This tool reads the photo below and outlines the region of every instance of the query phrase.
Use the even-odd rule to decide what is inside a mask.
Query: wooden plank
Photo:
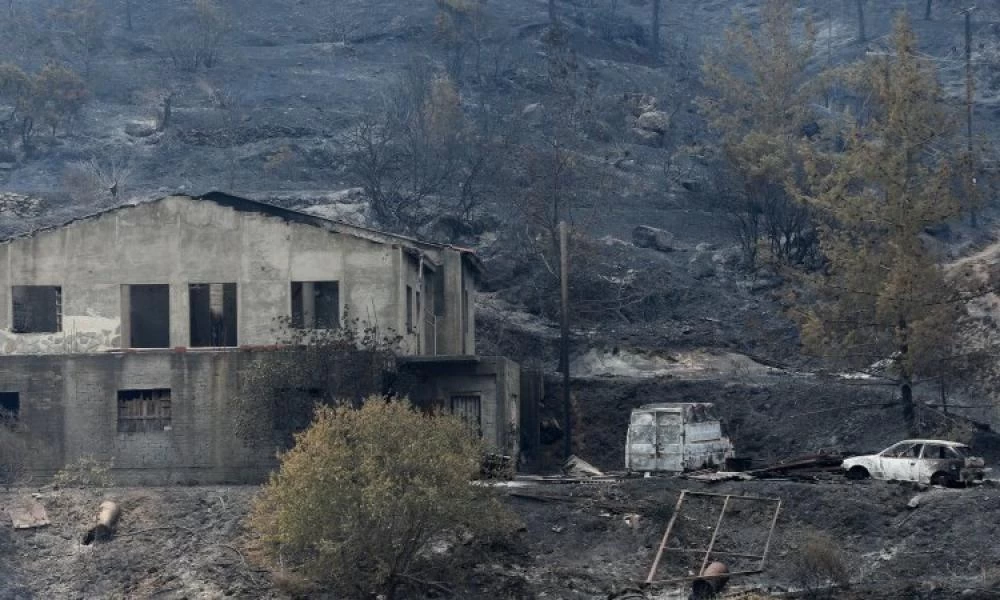
[[[730,501],[731,496],[726,496],[716,524],[708,547],[705,552],[702,564],[698,574],[700,575],[704,574],[706,568],[717,538],[718,532],[722,523]]]
[[[9,506],[5,507],[5,511],[11,519],[14,529],[30,529],[45,526],[50,524],[47,514],[44,507],[34,499],[22,499]]]
[[[667,545],[669,536],[675,523],[677,517],[679,513],[685,497],[688,492],[683,489],[680,494],[673,513],[670,519],[660,544],[652,566],[646,580],[647,584],[652,582],[657,570],[664,551]]]

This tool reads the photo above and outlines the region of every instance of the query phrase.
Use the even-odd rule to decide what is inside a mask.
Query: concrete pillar
[[[316,298],[314,282],[301,282],[303,328],[312,328],[316,326],[316,313],[315,300]]]

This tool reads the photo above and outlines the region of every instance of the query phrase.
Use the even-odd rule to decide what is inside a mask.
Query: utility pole
[[[865,0],[856,0],[856,4],[858,21],[858,41],[864,44],[867,40],[866,32],[865,13],[864,6]]]
[[[661,0],[652,0],[652,8],[651,43],[653,56],[655,61],[659,63],[661,51],[660,46],[661,12]]]
[[[569,346],[569,290],[568,281],[569,277],[568,262],[568,229],[565,221],[561,221],[559,226],[560,244],[560,275],[561,297],[561,328],[560,351],[560,369],[562,373],[562,396],[564,427],[564,458],[568,459],[572,453],[572,433],[570,399]]]
[[[972,6],[963,10],[965,21],[965,47],[966,69],[967,130],[967,138],[968,150],[971,156],[972,146],[972,139],[973,131],[972,127],[974,83],[971,58],[972,54],[972,42],[971,13],[976,7]]]
[[[971,14],[976,6],[970,6],[962,11],[964,14],[965,36],[966,80],[966,104],[967,162],[968,172],[966,173],[968,190],[971,197],[974,193],[973,144],[973,114],[974,84],[972,64],[972,39]],[[970,212],[970,226],[977,227],[977,209],[971,201],[972,206]],[[970,201],[975,200],[970,197]]]

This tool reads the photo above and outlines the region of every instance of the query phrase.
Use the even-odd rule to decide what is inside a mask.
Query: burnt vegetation
[[[0,5],[0,190],[42,196],[31,212],[8,207],[25,196],[0,196],[0,228],[9,233],[173,191],[200,193],[221,189],[371,227],[475,249],[486,265],[478,347],[553,372],[560,286],[560,225],[568,224],[570,318],[574,358],[573,414],[577,449],[596,465],[617,467],[626,409],[639,402],[717,398],[745,452],[771,460],[832,445],[864,451],[907,433],[980,440],[991,416],[998,389],[995,243],[1000,9],[982,2],[967,22],[957,0],[751,1],[695,0],[573,0],[253,1],[11,0]],[[341,434],[347,408],[367,397],[405,397],[406,385],[395,366],[400,337],[347,315],[337,327],[306,328],[292,318],[278,324],[280,345],[244,372],[233,413],[236,433],[246,444],[296,452],[296,434],[319,424],[314,436]],[[357,565],[357,548],[335,546],[309,527],[318,518],[279,474],[256,509],[255,521],[267,531],[265,556],[297,564],[288,580],[334,581],[344,594],[457,594],[436,584],[435,536],[455,531],[423,496],[415,505],[426,519],[408,540],[380,536]],[[781,559],[791,584],[816,598],[839,591],[876,535],[888,547],[896,531],[947,536],[934,516],[897,517],[910,489],[882,488],[873,518],[863,488],[849,488],[853,511],[842,530],[790,540]],[[788,373],[833,373],[837,383],[770,382],[748,370],[689,374],[684,351],[746,355]],[[636,390],[614,379],[588,380],[586,353],[594,348],[617,360],[626,349],[671,373]],[[27,446],[10,403],[0,405],[0,486],[23,480]],[[335,490],[357,523],[337,523],[358,547],[383,523],[361,509],[365,488]],[[614,516],[584,520],[590,531],[609,532],[624,510],[614,490],[588,504]],[[818,530],[839,507],[813,501],[795,517]],[[462,476],[427,495],[466,491],[467,455],[441,462]],[[553,387],[540,410],[553,444],[561,439]],[[537,531],[564,532],[566,515],[537,510]],[[462,527],[471,527],[478,499],[459,496]],[[202,346],[229,345],[209,326]],[[584,535],[553,547],[597,546]],[[515,597],[520,591],[483,587],[495,597]],[[393,464],[405,476],[428,465]],[[359,460],[348,448],[338,448],[337,461]],[[444,442],[467,443],[446,426]],[[309,468],[308,447],[291,457]],[[193,289],[189,297],[197,305],[207,290]],[[354,569],[361,583],[338,577]]]

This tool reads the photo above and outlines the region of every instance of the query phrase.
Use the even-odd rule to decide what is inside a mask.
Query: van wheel
[[[861,480],[870,478],[870,473],[866,468],[859,466],[855,466],[848,470],[846,474],[847,478],[853,480]]]
[[[947,474],[942,472],[938,472],[933,475],[930,480],[930,484],[946,487],[950,487],[953,483],[952,478]]]

